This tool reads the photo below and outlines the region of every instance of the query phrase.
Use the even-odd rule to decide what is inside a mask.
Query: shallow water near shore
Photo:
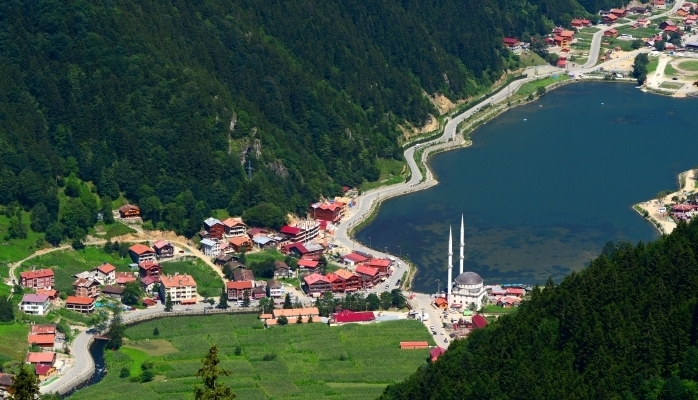
[[[460,215],[465,214],[465,270],[479,273],[487,283],[543,283],[551,275],[557,283],[569,272],[582,269],[598,254],[607,241],[646,241],[658,238],[658,232],[632,209],[633,204],[654,198],[658,191],[677,188],[677,174],[698,165],[698,122],[695,99],[677,99],[643,93],[629,84],[578,83],[556,89],[537,101],[508,111],[475,131],[471,147],[436,155],[428,162],[440,184],[427,190],[385,201],[373,222],[357,234],[357,239],[378,249],[408,256],[419,267],[412,289],[432,293],[446,285],[447,276],[448,226],[454,228],[454,278],[458,275]]]

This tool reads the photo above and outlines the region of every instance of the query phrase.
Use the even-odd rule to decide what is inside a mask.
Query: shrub
[[[240,346],[237,346],[234,351],[234,353],[236,356],[240,356],[242,352],[242,350]]]
[[[265,354],[262,359],[262,361],[272,361],[276,359],[277,357],[278,356],[274,353],[269,353],[271,354]]]
[[[126,367],[123,367],[120,372],[119,378],[125,378],[130,377],[130,369]]]

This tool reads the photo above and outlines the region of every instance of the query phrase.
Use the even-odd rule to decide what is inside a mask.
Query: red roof
[[[56,330],[56,325],[52,324],[34,324],[36,325],[31,325],[31,334],[55,334]]]
[[[504,44],[509,45],[515,45],[520,42],[519,41],[519,40],[515,38],[505,37],[503,40]]]
[[[334,211],[342,207],[341,206],[340,204],[325,202],[318,204],[317,203],[312,205],[311,207],[314,208],[324,210]]]
[[[104,263],[98,267],[97,268],[98,270],[104,274],[108,274],[114,271],[115,271],[116,268],[112,265],[108,263]]]
[[[374,267],[388,267],[391,263],[392,262],[388,259],[380,259],[374,258],[369,262],[369,266]]]
[[[520,295],[524,294],[524,289],[516,288],[507,288],[506,291],[507,294],[520,294]]]
[[[147,306],[150,306],[155,305],[158,303],[154,300],[149,298],[146,298],[142,300],[142,303]]]
[[[30,334],[28,337],[28,342],[30,345],[34,343],[38,345],[53,345],[55,341],[55,335],[51,334],[46,334],[34,335]]]
[[[233,282],[227,282],[226,284],[226,288],[229,289],[238,289],[236,290],[252,289],[253,287],[253,282],[251,281],[235,281]]]
[[[151,269],[154,268],[159,268],[160,266],[157,262],[149,261],[145,261],[138,264],[140,269],[146,270],[146,271]]]
[[[438,346],[436,346],[430,350],[430,354],[432,361],[435,361],[437,359],[447,351]]]
[[[317,273],[313,273],[309,275],[304,277],[304,281],[309,285],[312,285],[316,283],[321,281],[329,283],[328,279],[324,276]]]
[[[561,68],[563,68],[565,67],[567,63],[566,59],[559,59],[557,63],[557,66]]]
[[[29,271],[21,272],[20,275],[22,278],[29,279],[42,278],[54,276],[53,270],[49,269],[40,269],[42,270]]]
[[[445,298],[441,297],[437,297],[434,301],[434,303],[436,306],[447,305],[448,303],[448,302]]]
[[[45,375],[53,368],[51,364],[36,364],[35,367],[35,371],[37,375]]]
[[[374,277],[375,276],[379,273],[378,269],[371,267],[363,265],[361,265],[356,268],[356,273],[357,273]]]
[[[334,320],[338,323],[366,322],[375,320],[375,316],[373,312],[355,312],[346,310],[338,313],[333,314]]]
[[[281,228],[280,232],[284,234],[295,236],[302,231],[301,230],[300,228],[292,227],[286,225]]]
[[[479,314],[472,316],[472,321],[476,328],[481,329],[487,326],[488,322],[486,318]]]
[[[303,259],[299,259],[297,265],[300,267],[311,268],[313,269],[317,267],[319,263],[318,261]]]
[[[66,299],[66,304],[83,305],[90,305],[94,303],[95,299],[90,297],[70,296]]]
[[[142,278],[141,279],[141,284],[144,286],[148,286],[155,283],[160,281],[160,278],[158,277],[150,276],[146,276]],[[135,277],[134,280],[135,282]]]
[[[341,257],[344,259],[357,263],[359,263],[364,262],[368,260],[368,258],[362,255],[355,253],[350,253]]]
[[[142,255],[148,253],[154,253],[153,249],[143,244],[139,243],[137,243],[130,247],[129,250],[134,253],[138,255]]]
[[[560,34],[563,38],[567,38],[568,39],[573,37],[574,36],[574,32],[573,31],[563,30]]]
[[[680,28],[677,26],[668,26],[663,30],[665,31],[676,32],[680,31]]]
[[[286,245],[282,246],[284,251],[287,252],[295,248],[298,252],[302,254],[306,254],[309,252],[305,246],[302,243],[298,242],[293,242],[295,243],[284,244]]]
[[[29,352],[26,358],[26,362],[35,364],[38,363],[48,363],[53,364],[56,358],[56,353],[52,352]]]
[[[118,278],[117,276],[116,283],[119,284],[125,284],[129,282],[135,282],[137,279],[134,277],[130,276],[119,276]]]
[[[156,249],[161,249],[167,246],[171,246],[171,244],[170,243],[162,239],[157,241],[153,244],[153,248]]]

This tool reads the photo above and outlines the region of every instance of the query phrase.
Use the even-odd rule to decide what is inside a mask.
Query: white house
[[[282,284],[277,280],[276,279],[272,279],[267,282],[267,286],[269,289],[269,296],[273,298],[280,298],[284,296],[284,288]]]
[[[212,257],[219,255],[221,250],[219,241],[214,239],[202,239],[200,243],[202,252],[207,256]]]
[[[28,314],[39,315],[44,315],[48,311],[50,304],[49,297],[48,295],[34,294],[25,294],[22,299],[21,303],[19,305],[20,311],[24,312]]]
[[[160,277],[160,292],[161,300],[163,303],[169,294],[173,303],[178,304],[196,304],[198,295],[197,290],[197,285],[192,275],[175,273],[175,275],[164,275]]]

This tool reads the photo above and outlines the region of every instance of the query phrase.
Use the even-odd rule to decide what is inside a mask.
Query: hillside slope
[[[147,209],[146,218],[182,233],[193,215],[192,200],[204,202],[199,209],[224,208],[237,215],[254,206],[279,214],[305,211],[309,200],[338,193],[341,186],[379,178],[375,158],[400,159],[398,123],[422,125],[435,110],[423,93],[442,93],[453,100],[481,93],[518,61],[501,47],[502,35],[528,36],[547,32],[564,8],[581,9],[577,3],[563,0],[378,1],[231,1],[31,0],[0,3],[0,201],[3,205],[17,199],[27,210],[42,202],[55,221],[58,213],[57,189],[70,174],[96,184],[97,194],[115,199],[120,193]],[[187,189],[186,199],[176,197]]]
[[[435,363],[419,371],[405,382],[388,387],[382,399],[514,399],[518,398],[541,399],[698,399],[698,294],[695,289],[698,282],[698,220],[689,225],[682,224],[670,235],[652,243],[607,245],[602,254],[580,273],[573,273],[556,286],[550,282],[541,290],[534,291],[531,300],[524,303],[515,314],[503,317],[487,329],[474,332],[469,339],[454,342],[444,356]]]

